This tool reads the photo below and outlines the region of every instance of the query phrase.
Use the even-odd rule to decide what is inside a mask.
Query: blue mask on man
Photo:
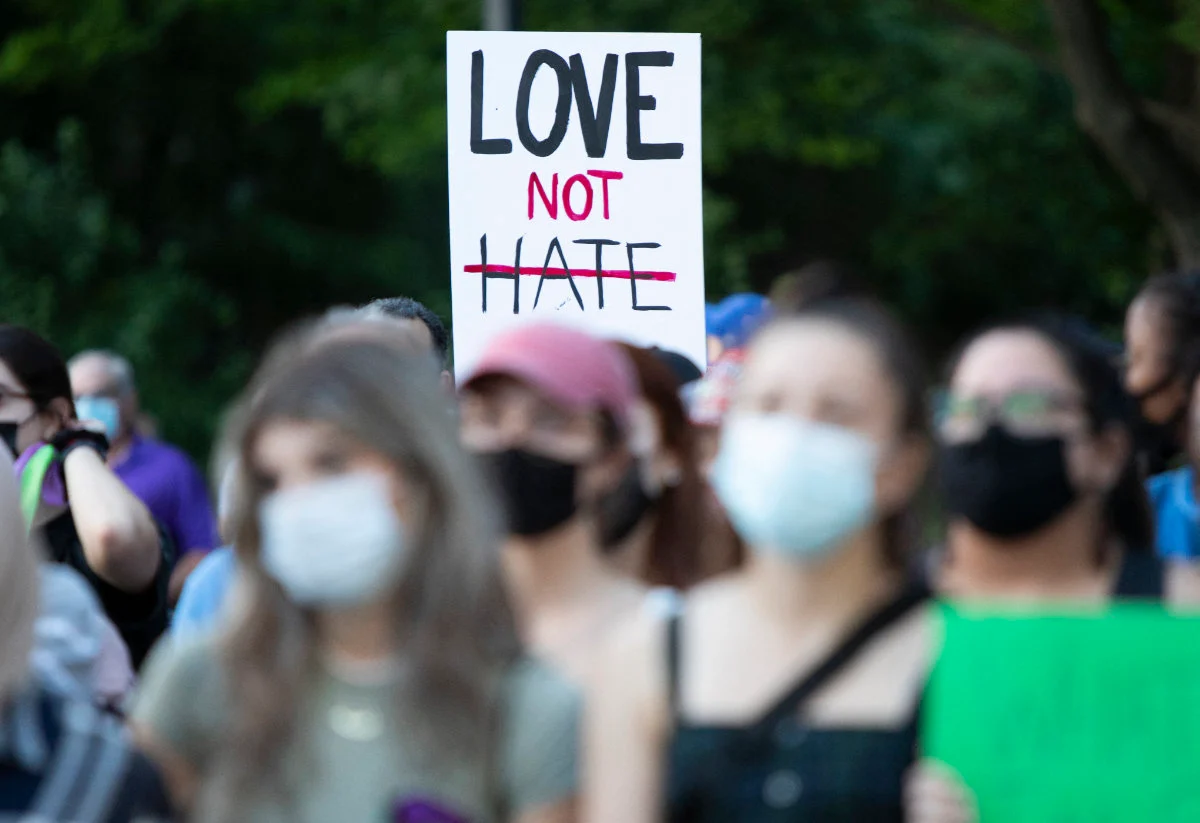
[[[100,396],[82,396],[75,400],[77,418],[81,421],[94,421],[104,426],[104,431],[110,442],[115,441],[120,431],[121,416],[118,403],[112,398]]]

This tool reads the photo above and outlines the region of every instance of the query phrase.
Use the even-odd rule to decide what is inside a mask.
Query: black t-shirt
[[[157,639],[166,630],[168,623],[168,586],[174,559],[174,548],[164,529],[159,524],[160,548],[160,560],[159,567],[152,582],[142,592],[127,592],[113,586],[98,576],[89,564],[76,529],[72,513],[69,511],[45,525],[43,533],[51,559],[69,566],[82,574],[88,581],[97,595],[107,615],[122,636],[129,650],[135,669],[139,667]]]

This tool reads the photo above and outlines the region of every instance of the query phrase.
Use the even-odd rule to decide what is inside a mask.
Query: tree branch
[[[1143,103],[1143,109],[1147,117],[1158,125],[1174,134],[1180,139],[1200,141],[1200,119],[1187,111],[1172,105],[1146,99]],[[1195,145],[1200,149],[1200,142]]]
[[[1182,263],[1200,263],[1200,171],[1169,137],[1145,112],[1147,108],[1126,82],[1116,58],[1109,45],[1107,19],[1096,0],[1046,0],[1060,44],[1063,65],[1076,96],[1076,121],[1099,145],[1138,196],[1159,211]]]

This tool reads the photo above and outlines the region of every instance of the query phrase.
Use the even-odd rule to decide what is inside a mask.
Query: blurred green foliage
[[[134,359],[148,410],[162,419],[164,435],[203,455],[222,404],[240,387],[265,341],[285,322],[331,305],[405,293],[448,315],[444,31],[479,26],[483,0],[9,0],[0,11],[0,281],[6,297],[2,320],[31,324],[68,352],[94,345],[117,347]],[[703,34],[706,259],[711,297],[744,288],[765,289],[787,267],[828,255],[855,262],[925,335],[932,353],[986,316],[1034,304],[1070,309],[1111,325],[1142,277],[1166,260],[1162,231],[1073,123],[1071,90],[1053,64],[1055,46],[1042,3],[990,0],[607,0],[524,0],[522,15],[526,29],[696,31]],[[1200,0],[1111,0],[1115,47],[1131,80],[1150,95],[1165,82],[1167,47],[1200,49]]]

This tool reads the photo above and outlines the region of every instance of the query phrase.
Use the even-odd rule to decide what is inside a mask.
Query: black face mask
[[[993,423],[981,439],[972,442],[943,446],[939,450],[939,480],[943,502],[950,515],[963,517],[984,532],[1002,538],[1014,538],[1030,534],[1048,524],[1068,509],[1078,496],[1068,477],[1064,440],[1060,437],[1023,438],[1014,436]]]
[[[631,462],[620,483],[614,490],[603,497],[599,503],[598,522],[599,534],[602,548],[609,551],[617,549],[633,532],[657,502],[656,498],[651,497],[644,488],[639,464],[636,460]]]
[[[569,521],[577,511],[576,489],[579,466],[538,455],[519,449],[510,449],[502,452],[482,452],[478,454],[490,470],[507,517],[509,534],[533,538],[546,533]]]
[[[17,445],[18,431],[20,424],[14,421],[0,422],[0,438],[9,450],[12,456],[13,460],[17,460]]]

